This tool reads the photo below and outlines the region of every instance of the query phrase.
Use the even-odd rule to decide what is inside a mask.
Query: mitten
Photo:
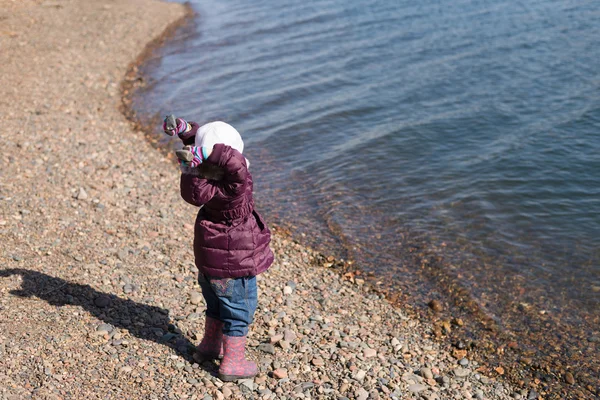
[[[208,158],[211,153],[207,147],[186,146],[183,149],[175,151],[181,165],[190,167],[194,168],[199,166],[202,162]]]
[[[173,115],[169,115],[164,118],[163,124],[163,130],[166,134],[170,136],[174,136],[175,134],[179,135],[185,132],[188,128],[188,122],[181,118],[177,118]]]

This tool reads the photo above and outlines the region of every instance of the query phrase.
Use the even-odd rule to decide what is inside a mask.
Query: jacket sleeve
[[[189,174],[183,174],[182,172],[180,183],[180,189],[182,198],[187,202],[198,207],[202,206],[212,199],[217,190],[217,187],[207,179]]]
[[[213,149],[206,162],[211,163],[216,165],[224,170],[224,176],[222,181],[212,181],[220,190],[231,196],[236,196],[244,192],[246,188],[248,171],[245,158],[240,152],[227,145],[217,143],[214,145]]]
[[[191,122],[187,122],[191,125],[191,129],[190,131],[179,134],[179,138],[182,140],[184,145],[186,146],[190,145],[191,146],[195,145],[195,139],[199,126],[196,122],[190,121]]]

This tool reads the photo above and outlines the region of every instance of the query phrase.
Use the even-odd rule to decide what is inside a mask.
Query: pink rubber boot
[[[222,335],[223,322],[220,321],[207,316],[205,323],[205,331],[204,336],[200,344],[197,346],[194,358],[199,361],[215,359],[223,357],[223,333]]]
[[[256,363],[245,359],[246,336],[238,337],[223,335],[223,343],[224,355],[219,368],[219,378],[223,381],[234,381],[234,380],[251,378],[257,375],[258,371]]]

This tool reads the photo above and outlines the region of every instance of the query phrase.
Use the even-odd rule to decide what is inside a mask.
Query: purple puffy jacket
[[[252,176],[248,170],[245,158],[236,150],[224,144],[216,144],[205,163],[213,164],[226,171],[222,180],[213,180],[189,174],[181,173],[181,195],[186,202],[196,206],[203,206],[198,213],[195,225],[194,245],[195,263],[200,272],[210,277],[231,278],[254,276],[267,270],[275,258],[269,246],[271,232],[261,217],[254,209]]]

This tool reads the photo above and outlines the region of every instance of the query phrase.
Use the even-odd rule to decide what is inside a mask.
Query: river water
[[[289,225],[294,233],[313,246],[353,261],[357,268],[373,274],[374,283],[396,291],[419,309],[432,297],[490,320],[509,336],[545,354],[556,352],[573,359],[572,365],[597,371],[600,306],[600,33],[600,1],[443,0],[415,2],[392,0],[333,0],[293,1],[191,0],[198,15],[194,24],[185,28],[143,68],[148,84],[136,93],[133,109],[144,115],[172,113],[200,123],[224,119],[242,132],[255,181],[258,204],[271,221]],[[465,296],[476,305],[476,311],[461,303]],[[540,345],[539,334],[548,338]]]

